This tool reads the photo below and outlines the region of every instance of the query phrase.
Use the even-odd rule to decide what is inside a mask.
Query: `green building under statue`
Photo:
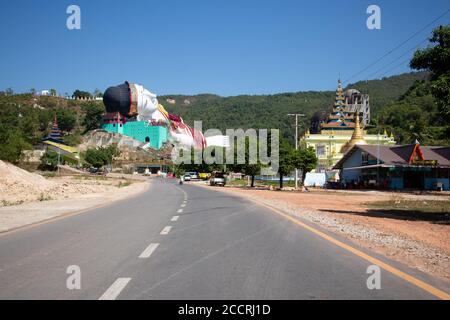
[[[168,131],[165,126],[154,124],[144,121],[130,121],[119,114],[111,114],[109,113],[104,116],[101,128],[106,131],[113,133],[117,133],[131,137],[136,140],[140,141],[144,143],[149,143],[150,147],[157,150],[162,148],[163,144],[168,140]]]

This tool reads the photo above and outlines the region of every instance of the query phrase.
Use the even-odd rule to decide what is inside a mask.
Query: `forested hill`
[[[229,128],[270,128],[278,128],[287,139],[292,140],[292,119],[287,118],[287,114],[296,112],[307,114],[301,121],[302,129],[309,128],[312,116],[316,113],[324,113],[329,111],[334,101],[335,91],[332,91],[316,91],[285,93],[270,95],[245,95],[229,97],[222,97],[215,95],[205,94],[192,96],[180,95],[174,95],[160,96],[159,99],[169,112],[181,115],[187,123],[191,123],[195,120],[203,120],[203,129],[214,128],[222,130]],[[346,88],[354,88],[370,95],[372,110],[374,116],[390,102],[398,100],[417,80],[423,80],[426,76],[425,72],[403,74],[379,80],[372,80],[351,84]]]
[[[203,120],[203,129],[216,128],[223,131],[228,128],[237,129],[259,128],[280,129],[283,135],[293,144],[293,118],[287,117],[288,113],[302,112],[307,116],[301,119],[301,132],[310,127],[312,117],[315,113],[325,115],[330,109],[334,101],[335,91],[320,91],[285,93],[270,95],[244,95],[232,97],[222,97],[210,94],[190,96],[183,95],[159,96],[159,101],[172,113],[181,115],[187,123],[192,124],[194,120]],[[19,157],[23,149],[28,149],[49,133],[55,113],[65,142],[74,146],[80,143],[82,135],[91,130],[97,129],[101,124],[104,107],[102,101],[90,101],[68,100],[56,97],[34,96],[30,94],[0,93],[0,158],[14,163]],[[420,81],[428,75],[424,73],[409,73],[378,80],[359,82],[349,86],[370,94],[372,109],[372,126],[370,130],[374,132],[386,129],[393,131],[399,143],[410,143],[415,137],[425,144],[448,144],[448,125],[442,122],[429,89],[429,81]]]
[[[407,73],[378,80],[361,81],[353,84],[349,84],[347,88],[353,88],[370,95],[371,112],[376,115],[380,109],[386,106],[390,102],[396,100],[407,92],[412,85],[418,80],[423,80],[427,78],[428,73],[424,72],[416,72],[414,73]]]

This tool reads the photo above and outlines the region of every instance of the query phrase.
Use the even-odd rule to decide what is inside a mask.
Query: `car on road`
[[[198,179],[198,175],[197,172],[186,172],[186,175],[189,175],[191,179],[191,180],[195,180]]]
[[[191,181],[191,176],[189,174],[185,174],[184,177],[184,181]]]
[[[211,175],[210,173],[203,172],[198,174],[199,179],[204,180],[209,180],[209,179]]]
[[[217,186],[217,185],[221,186],[225,186],[226,182],[225,174],[222,172],[214,172],[211,174],[210,181],[210,185],[213,186]]]

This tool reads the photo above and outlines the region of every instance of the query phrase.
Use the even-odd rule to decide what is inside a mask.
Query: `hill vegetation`
[[[335,95],[335,91],[309,91],[276,94],[272,95],[247,95],[228,97],[206,94],[192,96],[182,95],[160,96],[159,100],[169,112],[181,115],[187,123],[192,124],[194,120],[203,120],[203,129],[216,128],[225,131],[225,129],[271,128],[280,129],[282,137],[293,143],[293,118],[286,117],[288,113],[303,113],[307,116],[300,119],[301,132],[310,127],[312,117],[318,113],[326,114],[332,106]],[[90,130],[97,129],[100,125],[104,107],[101,101],[68,100],[56,97],[38,96],[31,94],[14,94],[6,92],[0,95],[0,159],[15,163],[19,161],[22,150],[31,148],[50,132],[55,113],[57,115],[59,127],[63,132],[63,140],[70,145],[76,145],[80,143],[82,135]],[[410,143],[412,138],[418,138],[421,142],[429,144],[448,144],[447,124],[441,120],[433,97],[430,91],[430,83],[426,81],[427,73],[418,72],[399,75],[382,79],[356,83],[349,86],[371,95],[373,131],[380,131],[386,129],[393,131],[399,143]]]
[[[272,95],[259,95],[255,96],[247,95],[228,97],[223,97],[211,95],[183,96],[178,95],[164,96],[159,97],[160,101],[169,112],[181,115],[187,123],[192,124],[196,120],[203,120],[203,129],[216,128],[223,131],[228,128],[257,129],[261,128],[280,129],[282,137],[293,143],[294,141],[293,131],[294,126],[293,119],[286,116],[290,113],[304,113],[306,117],[300,118],[300,130],[304,132],[310,128],[311,120],[314,116],[322,118],[326,116],[334,103],[335,91],[310,91],[306,92],[283,93]],[[373,125],[378,125],[377,118],[388,104],[403,98],[406,92],[418,81],[422,81],[427,78],[427,72],[416,72],[403,74],[377,80],[372,80],[350,84],[347,88],[354,88],[364,93],[369,93],[372,112]],[[376,130],[381,130],[387,127],[394,129],[387,123]],[[398,135],[399,141],[404,142],[403,135]],[[423,117],[428,117],[426,109]],[[417,104],[422,103],[417,100]]]
[[[79,144],[82,136],[88,128],[99,127],[101,119],[100,115],[104,112],[104,108],[101,102],[66,100],[58,97],[42,96],[35,96],[31,94],[0,94],[0,159],[15,163],[19,162],[22,150],[31,149],[33,145],[38,144],[41,140],[49,134],[55,115],[57,116],[59,128],[62,130],[64,142],[73,146]]]

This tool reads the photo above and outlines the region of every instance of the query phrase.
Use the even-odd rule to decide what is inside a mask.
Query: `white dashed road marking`
[[[156,249],[159,245],[159,243],[151,243],[141,254],[139,257],[140,258],[149,258],[150,256]]]
[[[171,220],[172,221],[174,222],[178,220],[179,218],[179,216],[173,216]]]
[[[160,234],[163,235],[167,235],[169,233],[172,228],[172,226],[166,226],[161,232]]]
[[[176,212],[178,213],[182,213],[183,211],[183,209],[180,209]]]
[[[187,207],[185,206],[187,205],[183,203],[182,205],[181,203],[181,208]]]
[[[100,300],[115,300],[126,286],[131,279],[132,278],[118,278],[106,291],[99,299]]]

